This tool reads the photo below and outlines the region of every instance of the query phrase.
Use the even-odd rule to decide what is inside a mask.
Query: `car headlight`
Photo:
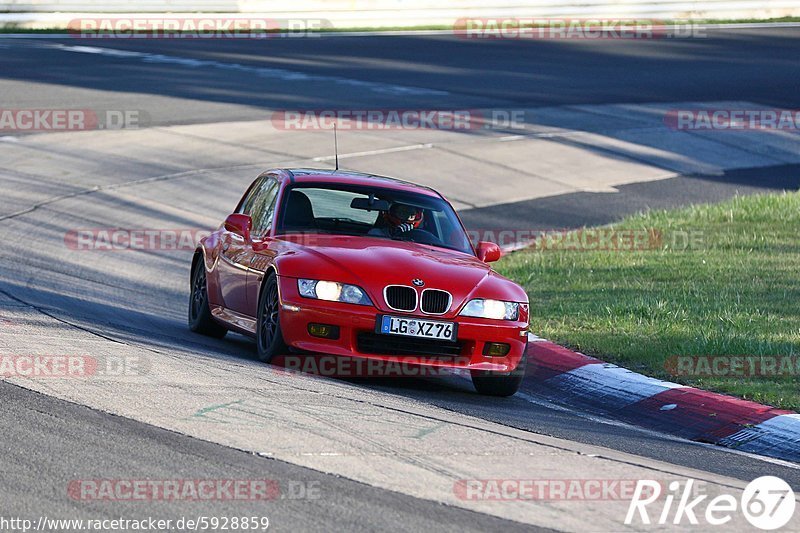
[[[463,316],[502,320],[517,320],[519,316],[519,304],[514,302],[510,302],[488,299],[472,299],[464,308],[459,315]]]
[[[306,279],[298,279],[298,288],[300,295],[304,297],[328,301],[337,301],[347,303],[362,305],[372,305],[371,301],[364,291],[360,287],[336,282]]]

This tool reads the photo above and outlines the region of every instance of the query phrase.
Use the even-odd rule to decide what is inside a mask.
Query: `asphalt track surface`
[[[381,108],[430,107],[441,108],[534,106],[580,104],[737,100],[794,109],[800,106],[797,84],[797,56],[800,51],[800,37],[796,28],[756,30],[708,30],[707,38],[681,39],[578,41],[539,41],[477,40],[438,36],[277,38],[261,40],[46,39],[23,52],[4,53],[1,93],[7,107],[30,107],[43,102],[67,106],[92,104],[97,107],[153,110],[153,125],[262,118],[259,110],[276,109]],[[287,84],[292,75],[203,68],[177,74],[165,57],[178,57],[192,60],[228,62],[313,76],[338,77],[428,90],[421,94],[355,90],[347,84],[335,90],[316,91],[314,81]],[[77,53],[68,60],[45,45],[98,46],[162,56],[145,61]],[[205,102],[205,107],[185,100]]]
[[[139,502],[125,502],[95,507],[64,498],[63,490],[74,478],[75,466],[90,464],[98,479],[113,477],[114,473],[137,472],[139,479],[174,479],[176,474],[195,479],[270,479],[291,480],[319,493],[319,498],[286,498],[274,501],[246,502],[235,507],[238,516],[267,516],[277,530],[328,531],[375,531],[387,528],[409,531],[439,530],[444,531],[523,531],[528,529],[519,524],[475,512],[471,512],[384,490],[209,443],[143,424],[105,414],[4,383],[0,385],[4,407],[0,415],[5,430],[3,516],[35,517],[42,515],[97,519],[125,517],[140,519],[151,515],[176,521],[185,516],[230,516],[231,504],[200,502],[179,508],[167,501],[149,503],[145,511]]]
[[[209,42],[155,40],[102,42],[105,47],[152,55],[219,61],[364,81],[366,85],[321,93],[310,83],[284,90],[279,76],[258,77],[246,72],[173,69],[169,61],[139,61],[93,53],[66,53],[52,46],[93,46],[77,39],[12,41],[0,39],[2,108],[81,107],[151,110],[152,125],[259,119],[268,109],[377,106],[495,106],[710,100],[745,100],[789,108],[800,106],[796,57],[800,56],[800,32],[790,29],[712,32],[708,39],[637,43],[475,42],[449,37],[352,37]],[[406,530],[514,530],[525,525],[392,492],[276,460],[262,458],[1,383],[4,467],[0,473],[0,497],[4,514],[114,515],[120,512],[119,504],[78,505],[64,497],[63,484],[90,465],[98,478],[135,470],[142,478],[193,477],[267,477],[320,481],[327,496],[319,501],[275,500],[266,511],[274,522],[300,530],[373,530],[385,527]],[[184,326],[189,255],[129,254],[123,268],[105,272],[87,256],[85,264],[60,264],[63,246],[62,218],[75,228],[81,223],[113,227],[121,210],[165,219],[163,228],[181,222],[177,216],[99,194],[70,199],[68,205],[37,210],[2,221],[0,294],[10,305],[33,309],[55,320],[48,335],[55,339],[80,331],[132,344],[159,357],[179,357],[176,346],[190,347],[197,359],[186,364],[202,367],[210,361],[255,366],[253,343],[234,334],[219,342],[191,335]],[[529,432],[592,444],[747,481],[764,474],[778,475],[800,490],[800,469],[605,422],[538,401],[535,389],[527,382],[524,396],[501,400],[477,396],[467,382],[456,380],[359,380],[343,383],[356,394],[385,394],[401,402],[424,403],[450,413],[477,417]],[[511,208],[534,223],[565,226],[607,222],[657,200],[666,206],[719,199],[736,193],[797,187],[797,167],[732,172],[729,178],[694,176],[623,187],[623,196],[598,208],[596,194],[570,195],[468,211],[467,224],[499,224]],[[240,194],[238,190],[200,201],[196,209],[219,215]],[[161,201],[178,203],[185,191],[179,182],[158,191]],[[31,183],[16,186],[30,189],[32,202],[51,196]],[[212,503],[203,508],[204,514],[223,514],[225,503]],[[584,218],[574,218],[575,206],[595,206],[594,212],[581,209]],[[390,87],[421,88],[402,95]],[[162,517],[176,511],[164,506]],[[154,285],[151,275],[165,278]],[[170,402],[168,396],[151,400]]]

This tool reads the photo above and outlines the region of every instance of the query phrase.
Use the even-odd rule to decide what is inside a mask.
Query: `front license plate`
[[[452,322],[435,321],[413,318],[384,315],[381,317],[380,326],[380,333],[390,335],[395,335],[452,341],[456,339],[456,324]]]

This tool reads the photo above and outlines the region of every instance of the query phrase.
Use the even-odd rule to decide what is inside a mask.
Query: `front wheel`
[[[258,358],[263,362],[269,362],[278,354],[284,352],[287,348],[282,335],[280,325],[280,305],[278,292],[277,275],[272,271],[266,279],[259,300],[257,330],[257,344]]]
[[[473,384],[478,393],[491,396],[506,397],[514,395],[519,389],[523,380],[527,363],[527,355],[524,353],[517,367],[511,373],[501,373],[485,371],[471,371],[471,375]]]
[[[212,317],[208,302],[207,283],[207,279],[204,265],[201,258],[196,264],[192,273],[191,284],[191,291],[188,318],[188,323],[191,331],[215,338],[223,338],[227,333],[227,329],[216,322]]]

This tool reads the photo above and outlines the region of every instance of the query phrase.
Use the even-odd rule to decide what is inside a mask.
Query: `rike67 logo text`
[[[796,505],[795,496],[791,487],[782,479],[772,476],[762,476],[750,482],[744,490],[740,499],[728,494],[719,495],[710,500],[706,493],[693,498],[694,480],[690,479],[686,481],[681,490],[681,483],[677,481],[669,482],[667,494],[662,494],[661,484],[656,481],[639,479],[625,519],[625,524],[630,525],[635,523],[648,524],[700,525],[723,526],[731,521],[739,513],[743,514],[747,521],[756,528],[763,530],[774,530],[784,527],[793,517]],[[656,511],[654,516],[649,515],[651,511]]]

